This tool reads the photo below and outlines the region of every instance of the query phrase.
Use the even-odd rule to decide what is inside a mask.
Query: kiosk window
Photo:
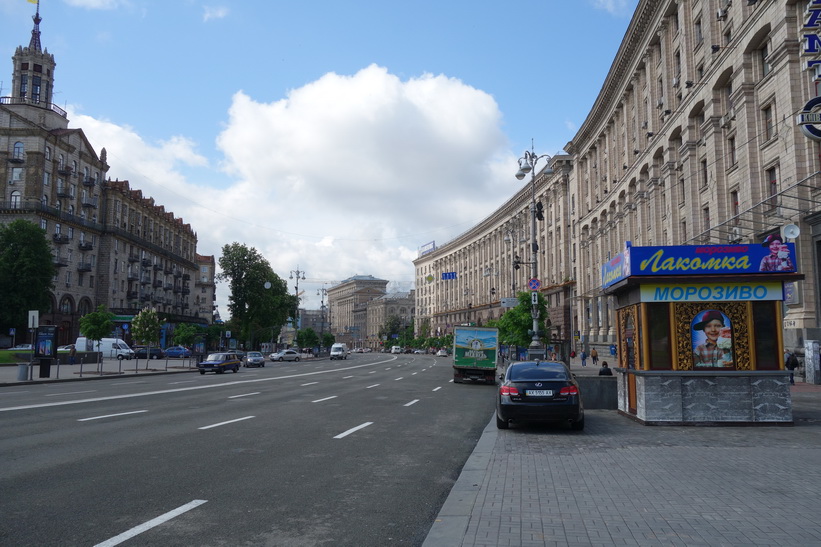
[[[752,302],[756,370],[779,370],[780,361],[776,333],[780,325],[776,324],[777,312],[775,301]]]
[[[669,305],[666,303],[647,303],[649,334],[650,358],[649,369],[654,370],[672,370],[672,358],[670,328]]]

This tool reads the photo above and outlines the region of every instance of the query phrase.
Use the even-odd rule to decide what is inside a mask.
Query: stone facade
[[[68,129],[67,113],[51,102],[55,64],[53,55],[40,47],[39,12],[29,46],[17,48],[13,57],[12,96],[0,98],[0,170],[4,175],[0,181],[0,223],[26,218],[44,229],[53,245],[54,262],[58,266],[50,309],[40,317],[41,323],[59,325],[58,344],[72,343],[79,334],[79,317],[102,305],[117,315],[118,323],[124,323],[145,306],[155,307],[170,322],[210,323],[213,319],[214,281],[214,258],[196,255],[197,236],[190,226],[123,181],[105,180],[109,167],[104,148],[98,156],[81,129]],[[201,293],[192,299],[190,281],[192,276]],[[203,266],[209,268],[203,275],[196,275]]]
[[[818,143],[804,136],[794,117],[815,94],[814,72],[806,70],[808,61],[820,56],[803,52],[807,1],[731,2],[724,0],[641,0],[598,96],[576,136],[565,146],[566,156],[554,156],[535,179],[535,190],[528,184],[486,220],[460,236],[415,260],[419,321],[429,320],[435,331],[451,332],[454,324],[474,321],[477,325],[500,315],[499,298],[523,290],[531,269],[512,270],[514,255],[529,261],[531,237],[538,243],[537,272],[550,308],[553,335],[561,337],[579,331],[578,348],[596,346],[601,350],[616,341],[613,298],[601,293],[601,266],[631,241],[634,245],[757,244],[789,223],[801,227],[801,236],[796,240],[799,269],[807,279],[796,284],[784,306],[784,338],[787,348],[801,348],[805,339],[819,339],[818,259],[817,242],[821,237],[821,210]],[[544,206],[545,220],[538,223],[535,235],[529,229],[531,194]]]

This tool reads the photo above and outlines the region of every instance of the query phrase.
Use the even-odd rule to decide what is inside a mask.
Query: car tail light
[[[516,387],[510,386],[506,386],[502,385],[500,389],[500,395],[518,396],[520,394],[519,393]]]
[[[579,391],[577,386],[566,386],[568,387],[563,387],[560,391],[559,395],[563,396],[578,395],[579,395]]]

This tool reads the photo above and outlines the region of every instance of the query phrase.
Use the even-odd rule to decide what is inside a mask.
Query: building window
[[[44,186],[50,186],[51,184],[51,173],[47,172],[44,172],[43,181]]]
[[[19,209],[21,205],[21,193],[18,191],[13,191],[10,196],[10,206],[15,209]]]
[[[773,110],[771,105],[767,105],[762,111],[762,122],[764,130],[764,138],[765,142],[770,140],[774,136],[773,117]]]
[[[771,70],[771,66],[768,59],[769,53],[769,45],[766,41],[758,51],[759,55],[759,60],[761,68],[761,74],[762,78],[767,76]]]
[[[21,184],[23,181],[23,168],[19,167],[12,167],[11,170],[11,177],[10,184]]]
[[[772,210],[777,206],[778,186],[778,177],[777,168],[774,167],[766,170],[766,176],[768,187],[768,195],[769,197],[768,202]]]
[[[19,141],[14,143],[13,148],[13,152],[12,159],[17,160],[24,160],[24,148],[23,143]]]
[[[728,152],[729,165],[734,167],[737,163],[736,148],[736,140],[735,136],[729,137],[727,142]]]
[[[45,159],[47,160],[51,160],[51,148],[47,146],[45,149]]]
[[[731,215],[733,218],[733,224],[738,226],[739,222],[739,198],[738,191],[732,191],[730,194],[730,203]]]
[[[694,29],[695,39],[696,45],[703,43],[703,32],[702,23],[701,19],[697,19],[694,24]]]
[[[708,173],[707,160],[703,159],[700,163],[700,185],[702,189],[707,188],[708,184]]]
[[[47,220],[43,219],[41,219],[40,222],[40,228],[45,231],[47,232],[48,230],[48,224]]]

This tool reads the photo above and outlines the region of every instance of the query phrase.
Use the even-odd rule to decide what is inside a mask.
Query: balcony
[[[182,275],[183,280],[188,281],[186,280],[190,280],[190,274],[186,273]]]
[[[59,233],[55,233],[54,235],[53,233],[53,239],[54,243],[61,244],[65,244],[69,243],[70,239],[68,235]]]
[[[82,184],[85,186],[90,187],[94,187],[96,182],[94,178],[90,177],[84,177],[82,180]]]
[[[83,251],[89,251],[93,250],[94,246],[93,242],[89,241],[81,241],[79,244],[79,249]]]
[[[130,281],[135,281],[139,280],[139,276],[138,274],[129,272],[127,275],[127,280]]]
[[[127,291],[127,299],[131,300],[135,300],[139,298],[139,294],[138,291]]]
[[[71,176],[73,172],[73,171],[72,167],[67,166],[63,165],[65,166],[59,166],[57,170],[57,173],[63,176]]]
[[[98,206],[98,199],[95,195],[95,197],[90,197],[82,198],[81,203],[83,207],[97,208]]]
[[[163,286],[163,282],[160,280],[154,280],[152,284],[153,287],[156,288],[160,288]]]
[[[169,275],[174,273],[174,271],[172,267],[166,266],[164,269],[164,274],[165,274]]]
[[[147,294],[143,294],[139,299],[140,301],[145,302],[149,301],[151,297]]]
[[[8,161],[11,163],[20,164],[24,163],[24,154],[21,152],[17,152],[8,158]]]
[[[150,285],[151,281],[152,280],[145,278],[147,279],[144,279],[140,280],[140,284],[143,285]]]
[[[179,293],[180,293],[182,289],[180,287],[176,286],[173,288],[173,292],[178,294]]]
[[[181,292],[182,292],[183,295],[187,295],[190,294],[190,290],[187,288],[183,288]]]
[[[171,283],[165,283],[164,287],[166,291],[172,291],[174,287],[175,286]]]
[[[142,259],[141,264],[144,269],[150,269],[152,265],[150,260],[148,259]]]
[[[77,266],[77,270],[81,272],[91,272],[92,270],[92,264],[89,262],[78,262]]]
[[[155,264],[154,263],[153,268],[155,271],[159,271],[163,269],[163,266],[160,264]]]
[[[130,255],[128,258],[129,263],[134,263],[139,261],[141,259],[137,256]]]
[[[58,255],[53,257],[53,264],[57,267],[64,267],[68,266],[68,262],[67,258],[61,255]]]
[[[175,270],[173,274],[175,278],[180,278],[182,276],[182,272],[178,270],[176,272]]]
[[[56,189],[56,193],[58,197],[65,198],[74,198],[73,194],[71,191],[71,187],[64,185],[60,186],[58,185]]]

